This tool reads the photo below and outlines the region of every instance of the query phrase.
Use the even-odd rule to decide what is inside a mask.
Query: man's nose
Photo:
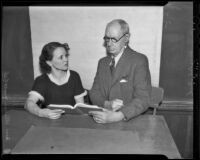
[[[107,46],[111,46],[112,42],[110,38],[107,42]]]

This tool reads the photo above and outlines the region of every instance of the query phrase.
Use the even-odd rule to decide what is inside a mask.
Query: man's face
[[[105,34],[104,41],[105,39],[105,46],[107,50],[107,52],[115,56],[118,55],[122,48],[125,46],[127,39],[126,35],[124,35],[119,24],[117,23],[112,23],[114,24],[109,24],[106,29]],[[113,39],[114,41],[111,40]]]

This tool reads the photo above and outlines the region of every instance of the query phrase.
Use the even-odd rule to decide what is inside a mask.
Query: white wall
[[[103,40],[106,24],[112,20],[118,18],[126,20],[130,27],[131,38],[130,39],[130,47],[137,51],[147,55],[149,62],[150,70],[152,78],[152,85],[157,86],[159,82],[159,73],[160,63],[161,45],[163,14],[163,7],[135,7],[131,6],[119,7],[110,7],[101,6],[97,7],[30,7],[31,32],[33,53],[34,77],[36,77],[41,74],[39,71],[39,57],[42,47],[47,43],[53,41],[57,41],[62,43],[67,42],[70,48],[70,68],[78,72],[81,77],[83,85],[86,89],[90,89],[92,85],[97,67],[98,60],[102,57],[106,55],[103,45]]]

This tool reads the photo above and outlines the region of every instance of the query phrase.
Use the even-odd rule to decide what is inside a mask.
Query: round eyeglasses
[[[111,39],[111,42],[116,43],[122,39],[127,33],[123,34],[119,39],[117,39],[113,37],[109,37],[105,36],[103,38],[106,43],[108,43]]]

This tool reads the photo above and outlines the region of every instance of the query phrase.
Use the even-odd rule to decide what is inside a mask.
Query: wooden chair
[[[153,115],[156,115],[157,108],[160,107],[161,103],[162,104],[164,93],[164,89],[160,87],[152,87],[151,96],[150,108],[151,106],[153,109]]]

